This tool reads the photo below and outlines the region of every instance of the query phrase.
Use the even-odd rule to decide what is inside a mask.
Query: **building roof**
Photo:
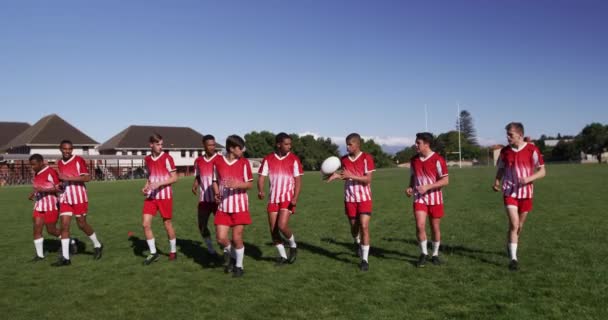
[[[31,126],[27,123],[23,122],[0,122],[0,149],[17,136],[29,128]]]
[[[65,139],[70,139],[75,146],[87,146],[96,147],[99,143],[57,115],[52,114],[42,118],[37,122],[12,139],[5,145],[5,149],[8,150],[25,146],[58,146],[61,141]]]
[[[163,149],[167,150],[176,149],[202,149],[202,141],[203,135],[191,128],[187,127],[148,126],[135,125],[131,125],[108,140],[98,147],[99,151],[142,149],[149,149],[149,137],[155,133],[160,134],[163,138]],[[218,150],[224,147],[217,144]]]

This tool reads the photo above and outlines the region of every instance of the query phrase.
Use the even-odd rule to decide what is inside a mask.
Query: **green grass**
[[[0,232],[1,272],[0,310],[4,319],[204,319],[311,319],[539,319],[607,319],[608,285],[608,216],[608,166],[555,165],[548,167],[548,177],[537,183],[535,208],[529,217],[520,242],[519,257],[523,268],[517,273],[508,272],[504,244],[507,224],[500,195],[490,191],[494,170],[490,168],[451,170],[451,183],[445,191],[446,215],[442,223],[444,266],[415,269],[412,264],[418,254],[410,199],[404,198],[403,191],[409,173],[402,169],[379,170],[373,181],[374,213],[371,224],[372,246],[369,272],[364,274],[357,270],[358,260],[350,250],[351,239],[343,211],[341,183],[324,184],[317,173],[307,173],[297,213],[290,222],[299,243],[299,256],[296,265],[279,268],[272,266],[276,251],[270,243],[264,203],[250,196],[253,223],[246,231],[245,278],[234,279],[210,264],[195,226],[195,197],[190,194],[191,178],[183,179],[176,185],[174,223],[178,239],[178,261],[171,263],[164,256],[158,263],[143,267],[142,245],[140,181],[89,184],[90,222],[105,245],[104,258],[99,261],[92,261],[90,241],[73,224],[73,233],[87,244],[87,252],[74,256],[72,267],[51,268],[57,253],[49,253],[47,261],[35,264],[27,263],[34,253],[31,235],[31,203],[27,201],[28,187],[0,188]],[[159,249],[166,253],[169,247],[161,223],[157,218],[154,227]],[[130,241],[126,234],[133,230],[140,241]]]

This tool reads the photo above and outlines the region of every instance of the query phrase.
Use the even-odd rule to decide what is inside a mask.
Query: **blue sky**
[[[0,0],[0,121],[24,121],[33,123],[45,114],[57,113],[101,143],[130,124],[190,126],[203,133],[211,133],[222,139],[232,133],[242,134],[254,130],[306,132],[340,139],[353,130],[392,145],[408,144],[416,132],[425,130],[424,105],[428,104],[430,132],[439,133],[455,128],[457,102],[473,115],[481,143],[504,142],[504,125],[511,121],[522,121],[533,138],[543,134],[576,134],[584,125],[594,121],[608,123],[608,1],[207,1],[22,1]]]

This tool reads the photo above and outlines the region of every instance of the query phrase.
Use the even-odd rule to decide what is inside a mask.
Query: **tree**
[[[411,158],[415,155],[417,154],[416,149],[413,145],[409,147],[406,147],[400,151],[398,151],[395,155],[394,160],[398,163],[403,163],[410,162]]]
[[[246,147],[245,156],[249,158],[262,158],[268,154],[274,151],[275,143],[275,136],[272,132],[266,131],[257,132],[257,131],[250,132],[252,133],[245,134],[244,138],[246,142]]]
[[[575,143],[571,142],[566,142],[561,139],[555,147],[551,149],[551,156],[550,161],[571,161],[575,160],[579,158],[579,155]]]
[[[478,142],[476,136],[476,131],[474,127],[474,122],[472,117],[470,113],[466,110],[462,110],[459,115],[459,119],[457,119],[456,130],[458,130],[460,124],[460,130],[463,138],[467,140],[470,145],[474,146],[478,146]]]
[[[434,150],[439,153],[443,155],[446,159],[451,160],[458,160],[459,158],[458,151],[459,153],[458,142],[458,131],[450,131],[446,133],[443,133],[436,137],[435,141]],[[472,145],[469,141],[465,139],[461,139],[461,145],[462,159],[473,160],[478,159],[481,153],[481,148],[477,145]]]
[[[584,127],[575,140],[576,146],[586,153],[595,155],[600,163],[601,161],[601,155],[608,146],[608,126],[597,123],[593,123]]]
[[[383,151],[381,146],[372,139],[366,140],[362,138],[361,149],[364,151],[372,155],[374,159],[375,165],[378,168],[382,168],[394,166],[394,163],[389,155]]]

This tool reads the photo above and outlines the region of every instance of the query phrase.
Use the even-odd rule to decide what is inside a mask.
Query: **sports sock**
[[[432,248],[433,252],[432,251],[432,256],[438,256],[439,252],[440,243],[439,241],[435,242],[433,240],[432,244]]]
[[[361,259],[364,261],[368,261],[368,257],[370,248],[370,245],[361,245]]]
[[[424,241],[420,241],[419,246],[420,244],[421,253],[425,255],[428,255],[427,240],[422,240]]]
[[[153,238],[151,239],[146,240],[148,244],[150,252],[150,254],[156,254],[157,252],[155,244],[155,239]]]
[[[171,239],[169,240],[170,248],[170,253],[176,253],[176,239]]]
[[[41,258],[44,258],[43,246],[44,238],[38,238],[40,239],[35,239],[34,242],[35,247],[37,256]]]
[[[89,237],[92,242],[93,242],[94,248],[99,248],[101,247],[101,243],[98,240],[96,236],[96,233],[92,233]]]
[[[295,240],[295,237],[292,233],[292,235],[288,240],[290,244],[291,249],[292,248],[296,248],[297,246],[297,244]]]
[[[63,257],[68,260],[70,259],[70,238],[67,238],[63,239],[63,238],[61,239],[62,253]]]
[[[284,245],[282,244],[277,244],[276,247],[279,254],[282,258],[287,259],[286,251]]]
[[[242,248],[234,250],[236,254],[236,267],[239,268],[243,268],[244,249],[244,247],[242,247]]]
[[[516,243],[509,243],[509,249],[510,255],[512,260],[517,260],[517,248],[518,244]]]

